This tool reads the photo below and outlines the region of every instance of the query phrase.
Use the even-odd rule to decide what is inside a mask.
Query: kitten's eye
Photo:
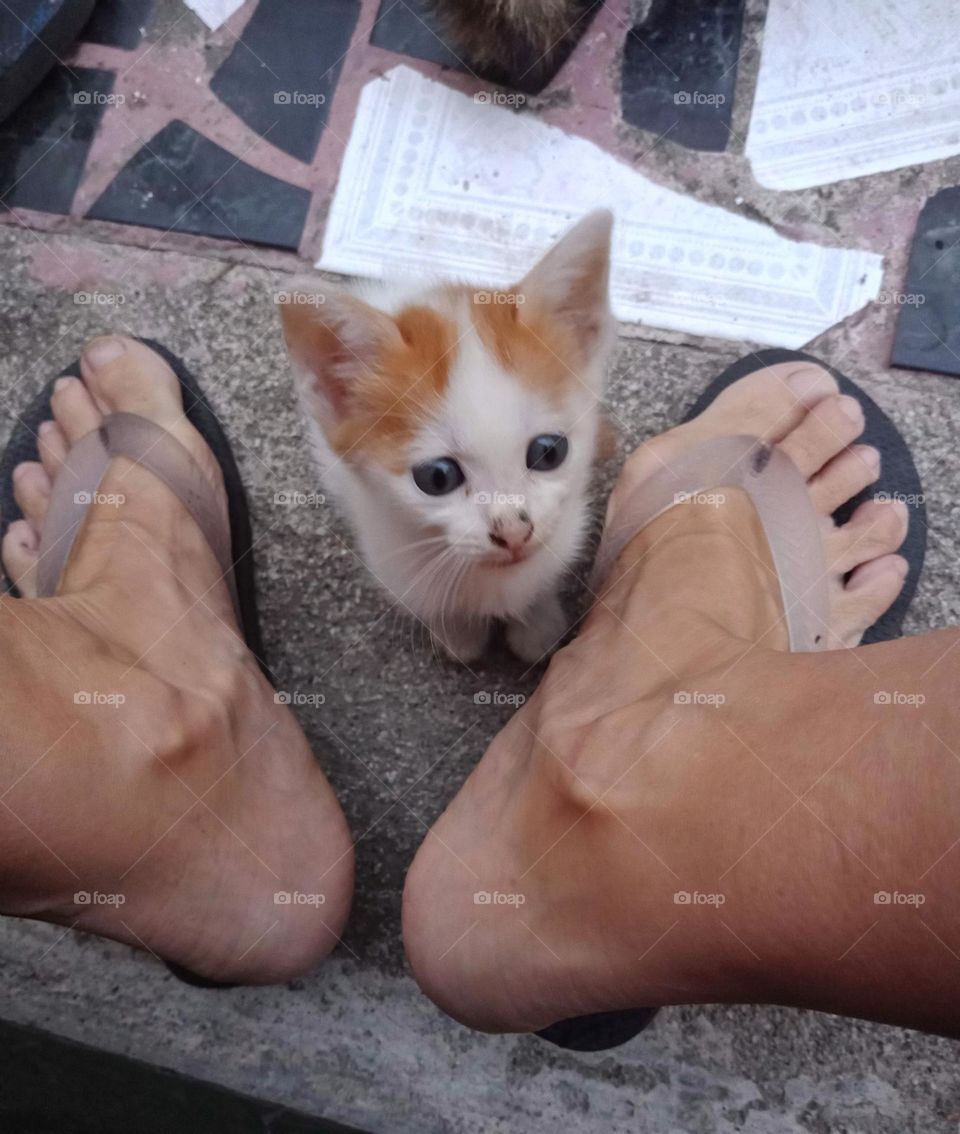
[[[526,457],[526,464],[529,469],[539,471],[551,471],[563,463],[568,453],[568,440],[563,434],[543,434],[533,438],[528,447]]]
[[[418,488],[426,494],[437,496],[450,493],[465,482],[465,476],[459,464],[451,458],[443,457],[418,465],[412,469],[413,478]]]

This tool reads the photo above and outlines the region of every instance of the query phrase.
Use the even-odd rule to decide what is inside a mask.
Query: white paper
[[[236,11],[243,5],[244,0],[185,0],[186,4],[214,31],[218,28]]]
[[[798,348],[876,296],[882,275],[879,255],[788,241],[764,225],[662,188],[594,145],[523,114],[458,93],[401,65],[363,89],[327,224],[319,268],[377,278],[417,273],[498,286],[517,280],[571,222],[597,206],[610,206],[616,215],[612,284],[613,308],[618,318],[675,330]]]
[[[798,189],[944,158],[960,152],[960,30],[956,0],[770,0],[763,39],[760,69],[746,148],[757,181],[766,187],[784,190]]]

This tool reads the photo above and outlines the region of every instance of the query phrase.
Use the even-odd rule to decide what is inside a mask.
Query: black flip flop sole
[[[882,495],[909,501],[910,521],[907,535],[899,553],[908,561],[909,569],[902,591],[893,605],[865,634],[862,641],[863,645],[895,639],[903,634],[902,624],[917,587],[925,556],[927,540],[926,512],[921,480],[906,442],[889,417],[858,385],[830,366],[805,353],[781,349],[765,349],[749,355],[733,364],[706,388],[682,420],[687,421],[699,415],[729,386],[750,373],[784,362],[805,362],[822,366],[837,380],[841,393],[857,398],[864,410],[865,428],[859,442],[874,446],[881,454],[882,465],[880,478],[835,512],[832,518],[841,525],[863,501]],[[647,1027],[659,1010],[655,1007],[589,1014],[560,1021],[534,1034],[565,1049],[589,1052],[607,1050],[627,1042]]]
[[[222,471],[228,502],[232,558],[243,636],[266,678],[276,685],[265,659],[257,602],[252,547],[252,532],[247,497],[231,447],[218,418],[198,383],[179,359],[163,346],[151,340],[141,339],[142,343],[160,355],[176,374],[181,386],[186,416],[201,435],[215,457]],[[41,391],[18,418],[0,462],[0,539],[5,534],[10,524],[23,517],[13,494],[13,469],[21,462],[39,460],[37,433],[40,422],[53,419],[50,403],[55,377]],[[183,981],[200,987],[225,988],[233,985],[208,980],[168,961],[169,970]],[[56,376],[80,376],[79,359]],[[3,584],[6,592],[19,598],[17,588],[4,571]]]

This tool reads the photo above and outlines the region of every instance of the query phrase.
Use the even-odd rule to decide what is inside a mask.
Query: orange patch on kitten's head
[[[370,453],[389,466],[403,467],[403,448],[424,418],[436,409],[447,387],[457,336],[455,324],[436,309],[422,305],[407,306],[395,316],[387,315],[351,295],[338,295],[322,305],[287,304],[280,311],[289,350],[309,383],[303,393],[313,402],[334,451],[348,460],[351,454]]]
[[[598,211],[587,216],[548,251],[518,284],[504,291],[484,292],[488,302],[473,305],[472,319],[481,339],[503,368],[537,390],[557,397],[573,382],[588,380],[592,362],[605,355],[614,331],[608,300],[612,217],[608,212]]]
[[[446,390],[457,336],[455,326],[432,308],[410,305],[394,317],[397,333],[386,339],[349,395],[347,412],[331,437],[331,445],[338,454],[345,455],[354,450],[366,450],[376,454],[388,464],[403,466],[402,450],[424,418],[434,411]]]
[[[577,380],[575,369],[580,353],[580,345],[572,328],[543,312],[521,310],[523,298],[517,291],[491,292],[492,302],[480,305],[473,303],[471,313],[472,321],[481,341],[502,368],[533,389],[550,397],[560,397],[570,382]]]

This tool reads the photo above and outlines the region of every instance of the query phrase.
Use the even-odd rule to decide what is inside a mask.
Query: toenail
[[[39,425],[38,432],[41,436],[48,435],[55,427],[55,423],[52,421],[44,421]]]
[[[94,369],[108,365],[125,352],[125,344],[118,337],[105,337],[92,341],[83,351],[83,359]]]
[[[908,561],[903,556],[896,556],[882,561],[876,560],[862,565],[848,584],[848,589],[855,590],[869,586],[879,578],[889,575],[894,575],[902,581],[906,578],[910,568]]]
[[[879,471],[881,460],[879,451],[875,448],[871,446],[863,446],[858,448],[860,456],[865,465],[872,470]]]
[[[56,392],[62,392],[74,379],[68,376],[64,376],[59,378],[54,382],[53,391]]]
[[[790,375],[786,381],[789,388],[798,399],[802,399],[814,393],[825,393],[835,388],[831,376],[820,368],[806,367]]]
[[[840,398],[840,405],[843,413],[851,420],[855,422],[860,422],[864,417],[862,408],[859,402],[856,398],[848,396],[844,396]]]
[[[13,476],[15,480],[21,479],[27,472],[28,466],[22,464],[16,466],[13,471]]]

